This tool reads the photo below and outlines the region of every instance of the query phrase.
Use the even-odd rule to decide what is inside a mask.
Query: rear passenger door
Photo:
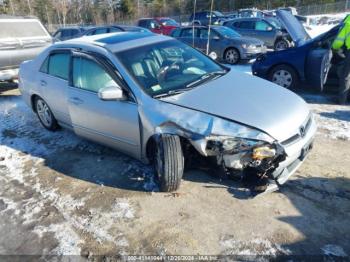
[[[208,36],[209,32],[208,28],[200,28],[199,31],[198,43],[198,47],[197,48],[201,51],[206,54],[207,47],[208,43]],[[219,45],[219,40],[215,40],[214,38],[219,39],[220,37],[215,31],[211,30],[210,32],[209,41],[209,53],[213,52],[213,50],[216,54],[220,54]]]
[[[189,45],[193,47],[198,48],[199,47],[198,30],[197,28],[191,28],[193,27],[189,28],[182,29],[179,39],[180,40]]]
[[[68,110],[67,99],[67,92],[69,75],[69,71],[71,54],[70,50],[56,50],[50,53],[41,66],[37,79],[37,86],[39,87],[40,93],[42,97],[47,103],[51,109],[55,117],[58,121],[63,122],[69,125],[71,124]]]

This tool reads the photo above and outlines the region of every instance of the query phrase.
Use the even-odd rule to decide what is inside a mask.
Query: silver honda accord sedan
[[[243,177],[252,175],[267,182],[263,190],[275,188],[282,184],[297,170],[311,148],[316,130],[315,121],[307,105],[300,97],[289,91],[276,85],[245,73],[237,72],[219,64],[187,45],[169,37],[147,33],[122,32],[113,34],[85,37],[55,44],[48,48],[33,60],[25,62],[20,67],[20,89],[24,99],[37,115],[43,126],[52,132],[61,126],[72,130],[78,135],[116,149],[144,162],[154,164],[156,176],[161,191],[173,191],[178,189],[183,175],[186,162],[197,156],[214,165],[217,172]]]

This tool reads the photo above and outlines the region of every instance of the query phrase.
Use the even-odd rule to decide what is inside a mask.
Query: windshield
[[[4,38],[11,37],[46,37],[49,35],[48,34],[44,29],[39,22],[40,21],[20,20],[9,20],[11,19],[4,21],[0,21],[0,37]]]
[[[215,29],[218,33],[227,38],[232,38],[241,37],[241,35],[232,29],[227,27],[215,27]]]
[[[188,88],[190,86],[195,86],[192,84],[206,76],[217,72],[223,74],[225,68],[219,65],[203,54],[189,46],[176,40],[168,40],[170,41],[160,42],[123,51],[116,53],[116,55],[124,66],[137,82],[144,91],[152,97]]]
[[[163,26],[178,26],[178,24],[175,20],[171,19],[161,19],[160,22]]]

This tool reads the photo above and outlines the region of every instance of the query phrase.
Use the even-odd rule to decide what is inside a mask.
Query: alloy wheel
[[[53,118],[52,120],[52,115],[48,106],[42,99],[38,99],[36,105],[36,109],[39,117],[42,122],[46,127],[50,127],[52,124]]]
[[[228,49],[230,50],[226,51],[225,58],[226,62],[231,63],[229,64],[234,64],[238,62],[239,58],[239,55],[237,51],[233,49]]]

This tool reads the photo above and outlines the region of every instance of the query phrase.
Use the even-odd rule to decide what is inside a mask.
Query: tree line
[[[0,14],[31,16],[37,16],[44,24],[58,24],[62,25],[71,24],[104,24],[125,21],[131,21],[140,17],[155,16],[174,16],[187,15],[193,12],[194,0],[0,0]],[[214,9],[226,12],[244,8],[256,7],[260,9],[271,9],[286,6],[299,6],[317,4],[334,3],[338,0],[214,0]],[[210,9],[211,0],[196,0],[197,4],[196,6],[197,10],[206,10]]]

